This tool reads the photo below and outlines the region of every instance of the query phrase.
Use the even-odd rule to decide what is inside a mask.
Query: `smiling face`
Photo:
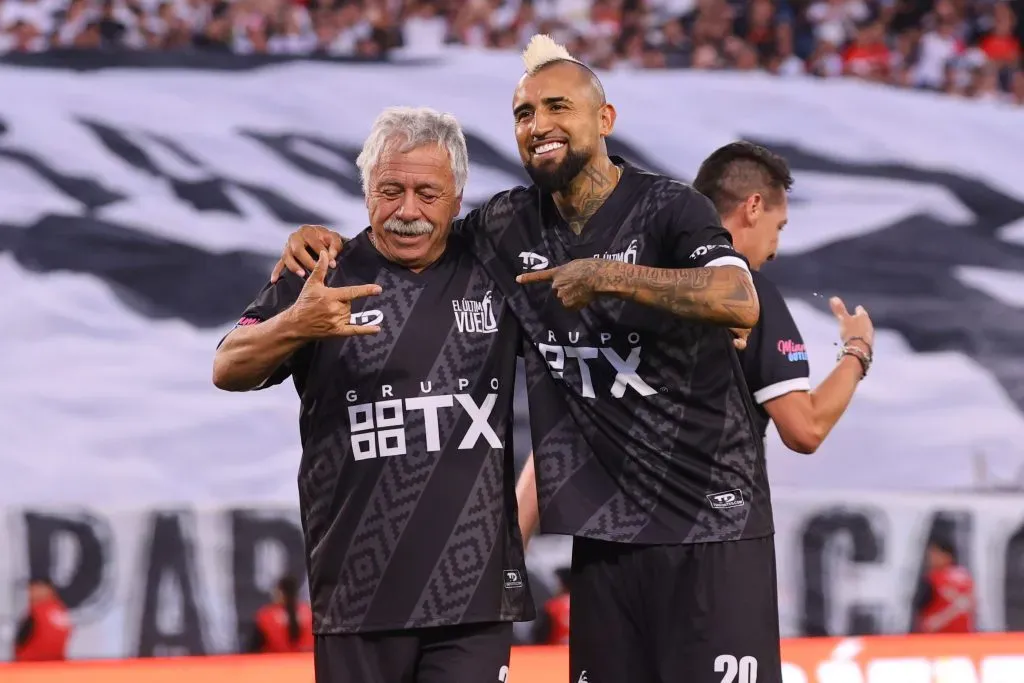
[[[443,254],[453,221],[461,209],[461,199],[456,190],[456,182],[447,151],[438,144],[427,144],[408,151],[401,151],[398,144],[392,143],[385,149],[373,171],[367,201],[372,232],[376,248],[388,259],[413,270],[421,270],[437,260]]]
[[[603,95],[592,74],[580,65],[570,62],[561,62],[552,64],[522,78],[516,90],[513,102],[516,137],[523,166],[536,185],[549,193],[563,191],[583,170],[600,150],[603,137],[610,134],[614,121],[614,109],[604,101]]]

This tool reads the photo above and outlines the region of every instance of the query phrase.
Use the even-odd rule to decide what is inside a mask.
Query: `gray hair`
[[[469,161],[466,141],[460,125],[454,116],[425,107],[388,107],[377,118],[356,161],[361,177],[364,194],[369,194],[370,179],[381,156],[387,147],[397,139],[402,140],[398,152],[407,152],[428,144],[435,144],[447,151],[455,181],[457,194],[461,196],[467,182]]]

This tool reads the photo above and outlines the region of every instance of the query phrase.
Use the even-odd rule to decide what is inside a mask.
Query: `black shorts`
[[[570,683],[754,683],[782,683],[774,537],[760,539],[687,545],[639,546],[574,537],[571,574]]]
[[[512,623],[499,622],[360,634],[316,636],[314,658],[316,683],[437,683],[466,682],[495,683],[506,680],[513,636]]]

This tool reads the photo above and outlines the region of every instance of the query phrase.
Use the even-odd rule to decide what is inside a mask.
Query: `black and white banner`
[[[288,509],[198,508],[122,511],[50,509],[8,509],[0,549],[0,622],[9,628],[0,635],[0,651],[9,656],[13,626],[24,605],[23,579],[30,575],[49,575],[72,610],[76,627],[70,647],[74,657],[111,657],[234,652],[243,641],[253,614],[268,598],[273,583],[284,573],[304,575],[302,540],[297,515]],[[781,624],[783,636],[901,633],[910,625],[910,602],[923,566],[927,540],[936,534],[955,539],[963,561],[978,583],[979,625],[982,630],[1024,630],[1024,506],[1012,498],[972,496],[921,497],[884,494],[846,498],[781,492],[776,507]],[[542,536],[532,543],[527,561],[536,598],[541,603],[554,587],[554,570],[569,563],[570,539]],[[516,629],[524,642],[530,637],[528,624]]]
[[[153,501],[293,503],[297,457],[297,402],[290,386],[244,396],[221,394],[210,385],[211,350],[264,281],[288,231],[301,222],[325,222],[351,235],[367,221],[354,159],[375,115],[387,104],[429,105],[455,113],[464,124],[472,158],[467,207],[524,180],[512,133],[511,94],[522,68],[514,54],[455,52],[433,67],[295,62],[238,72],[162,69],[115,69],[85,72],[0,66],[0,264],[2,352],[0,431],[0,500],[22,504],[75,501],[150,505]],[[869,309],[880,328],[875,367],[843,422],[815,459],[790,457],[772,436],[772,476],[777,486],[951,489],[1018,479],[1024,460],[1024,186],[1024,131],[1018,112],[856,83],[772,79],[755,75],[645,72],[607,75],[606,88],[620,115],[610,148],[640,164],[688,179],[712,149],[739,136],[763,142],[788,155],[796,173],[791,220],[770,275],[782,285],[807,340],[814,382],[833,366],[836,331],[824,300],[834,293]]]

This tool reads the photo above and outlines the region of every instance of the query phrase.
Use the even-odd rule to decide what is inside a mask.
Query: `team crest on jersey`
[[[595,254],[594,258],[617,261],[632,264],[636,264],[637,256],[639,249],[638,244],[638,240],[634,239],[629,244],[625,250],[619,252],[599,254]]]
[[[483,298],[479,301],[467,299],[457,299],[452,301],[455,320],[457,328],[460,333],[495,333],[498,327],[493,308],[492,291],[487,291]]]

